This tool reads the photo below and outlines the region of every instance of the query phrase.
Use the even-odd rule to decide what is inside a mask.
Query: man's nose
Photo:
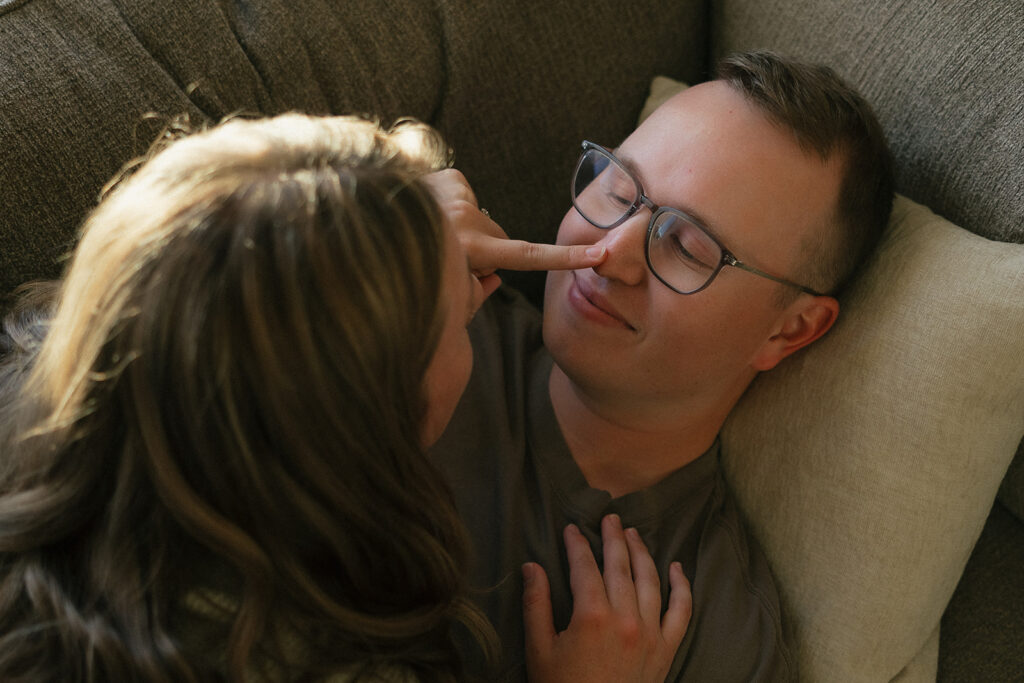
[[[647,227],[650,217],[649,211],[641,210],[620,225],[605,231],[603,238],[597,243],[607,247],[607,259],[593,269],[602,277],[619,281],[628,285],[639,285],[646,276],[647,269],[644,251]]]

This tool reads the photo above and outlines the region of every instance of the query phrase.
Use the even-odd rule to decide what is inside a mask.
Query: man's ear
[[[752,365],[758,371],[768,370],[776,366],[781,360],[818,339],[828,331],[837,319],[839,312],[839,303],[835,298],[827,296],[802,296],[780,315],[775,332],[765,342],[754,357]]]

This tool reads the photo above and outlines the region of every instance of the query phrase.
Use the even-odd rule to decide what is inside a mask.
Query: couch
[[[693,83],[709,78],[715,59],[737,49],[767,48],[831,65],[874,102],[895,154],[899,203],[891,243],[878,258],[876,274],[852,294],[851,321],[826,348],[844,375],[839,385],[808,356],[759,380],[726,431],[729,477],[777,575],[798,657],[806,680],[1024,681],[1024,360],[1024,266],[1024,4],[995,0],[952,3],[819,0],[562,0],[552,3],[455,0],[177,0],[0,0],[0,294],[30,279],[57,276],[78,228],[106,182],[172,121],[211,122],[236,113],[365,113],[387,121],[411,115],[441,129],[483,204],[512,236],[549,241],[569,203],[567,181],[583,138],[615,146],[633,128],[657,74]],[[876,349],[881,363],[898,350],[914,373],[913,391],[881,416],[860,409],[891,400],[893,371],[880,372],[862,349]],[[807,460],[775,461],[771,445],[802,440],[805,422],[810,430],[828,425]],[[963,326],[954,343],[965,358],[981,339],[984,359],[1010,357],[1005,368],[950,362],[942,332]],[[939,401],[937,385],[950,377],[965,388],[939,420],[920,421],[918,413]],[[507,273],[504,279],[538,303],[544,280],[535,274]],[[915,280],[888,297],[886,283],[905,283],[905,264],[934,251],[930,265],[913,266]],[[976,300],[995,281],[1001,296],[998,306],[975,317]],[[895,577],[906,583],[899,594],[860,600]],[[878,335],[875,302],[886,303],[886,321]],[[864,561],[844,565],[836,559],[853,548]],[[894,347],[894,330],[918,330]],[[873,438],[869,454],[856,450],[865,433]],[[861,384],[873,386],[872,400],[860,400]],[[849,464],[873,462],[863,477]],[[777,402],[790,412],[772,413],[762,407]],[[889,507],[884,525],[873,513]]]

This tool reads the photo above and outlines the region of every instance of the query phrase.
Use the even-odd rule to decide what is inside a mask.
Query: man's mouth
[[[570,299],[576,294],[600,314],[621,325],[632,331],[636,331],[635,327],[629,323],[605,297],[592,288],[587,281],[579,277],[578,273],[574,271],[572,287],[570,291]]]

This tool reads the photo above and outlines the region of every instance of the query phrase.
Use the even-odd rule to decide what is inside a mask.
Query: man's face
[[[557,364],[586,395],[627,402],[635,410],[697,408],[731,395],[734,401],[758,371],[775,363],[765,359],[766,344],[786,325],[794,307],[779,307],[780,284],[735,268],[725,267],[706,290],[686,296],[673,292],[649,273],[643,253],[650,212],[645,208],[611,231],[597,229],[570,207],[559,228],[558,244],[604,244],[608,253],[606,261],[594,269],[550,272],[545,295],[544,339]],[[774,125],[727,84],[714,81],[688,89],[658,109],[615,152],[638,176],[647,195],[658,205],[675,207],[699,219],[740,260],[777,276],[799,281],[803,243],[820,234],[833,212],[839,190],[839,165],[804,153],[790,133]]]

